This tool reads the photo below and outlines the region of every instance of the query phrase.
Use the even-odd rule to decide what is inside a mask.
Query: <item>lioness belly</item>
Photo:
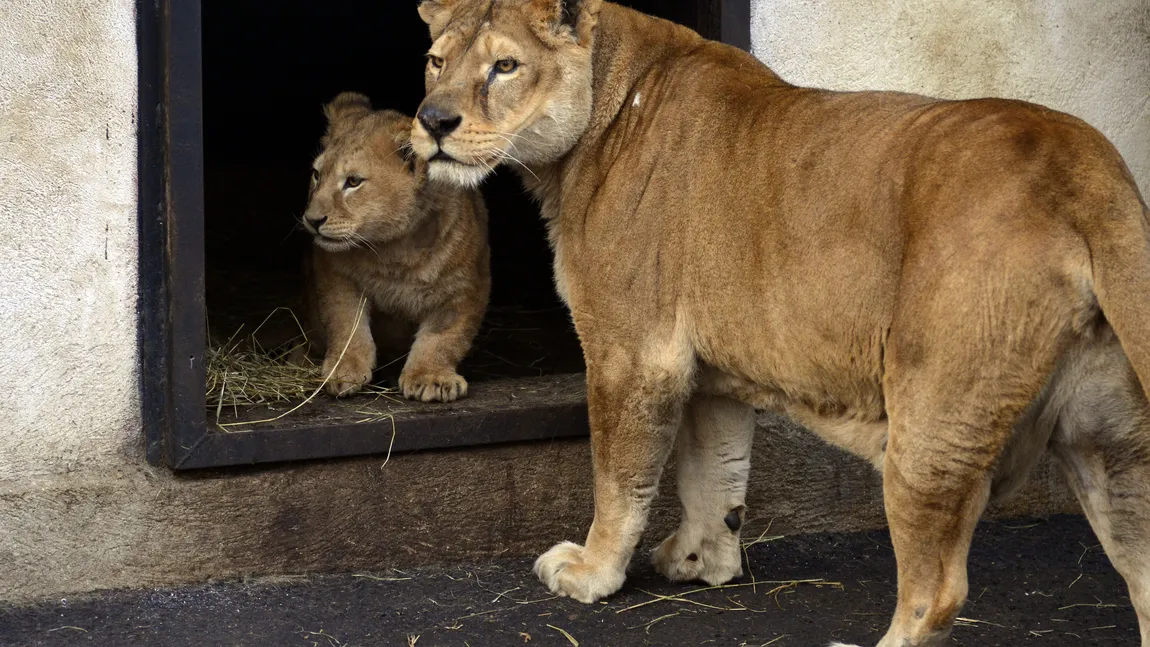
[[[826,441],[870,461],[877,469],[881,470],[888,428],[881,390],[878,384],[871,388],[859,384],[850,394],[835,394],[816,388],[799,389],[797,384],[761,383],[707,366],[701,371],[698,387],[700,393],[734,398],[759,409],[785,414]]]

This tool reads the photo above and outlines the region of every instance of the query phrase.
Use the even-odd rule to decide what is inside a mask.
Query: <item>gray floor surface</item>
[[[894,605],[894,558],[886,532],[799,535],[758,543],[747,550],[754,575],[722,588],[698,591],[703,585],[670,585],[654,574],[644,559],[637,559],[624,589],[604,603],[589,605],[551,597],[530,573],[530,558],[395,571],[228,582],[172,589],[116,591],[32,606],[0,608],[0,645],[27,647],[98,645],[112,647],[237,646],[360,647],[380,645],[485,647],[523,645],[531,647],[697,645],[804,647],[840,640],[873,646],[883,633]],[[1139,645],[1137,623],[1125,588],[1082,518],[1067,516],[1041,520],[982,523],[971,556],[971,595],[951,644],[972,646]],[[802,583],[798,580],[820,580],[834,584]]]

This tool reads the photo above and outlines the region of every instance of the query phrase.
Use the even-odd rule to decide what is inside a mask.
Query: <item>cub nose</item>
[[[312,216],[305,216],[305,219],[310,226],[315,230],[322,226],[327,220],[327,216],[314,217]]]
[[[440,108],[434,105],[429,105],[421,108],[418,114],[418,119],[428,133],[438,140],[456,130],[462,121],[462,116]]]

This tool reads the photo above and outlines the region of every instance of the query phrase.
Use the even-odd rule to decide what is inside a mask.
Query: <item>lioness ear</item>
[[[545,22],[549,24],[554,31],[567,31],[574,36],[579,46],[588,47],[592,42],[593,30],[597,23],[598,15],[602,4],[602,0],[534,0],[535,8],[542,11],[546,17]]]
[[[329,128],[351,117],[356,117],[371,113],[372,105],[370,99],[364,95],[353,92],[345,92],[340,94],[324,107],[324,113],[329,123]]]
[[[458,0],[421,0],[418,6],[418,12],[423,21],[428,24],[431,37],[433,41],[439,38],[450,21],[453,10]]]
[[[571,27],[579,45],[584,46],[590,44],[593,31],[597,23],[599,12],[602,4],[601,0],[562,0],[560,22]]]

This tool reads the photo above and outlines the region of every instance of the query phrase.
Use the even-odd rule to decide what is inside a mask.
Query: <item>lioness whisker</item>
[[[537,180],[539,180],[538,176],[524,163],[506,150],[496,149],[492,149],[502,161],[510,160],[520,165]]]
[[[524,139],[528,139],[527,137],[521,134],[517,133],[509,133],[498,131],[492,131],[492,133],[500,136],[507,137],[514,137]]]
[[[509,146],[514,147],[515,145],[514,141],[507,137],[497,133],[495,134],[509,144]]]
[[[476,156],[475,160],[487,168],[489,172],[494,173],[496,168],[490,164],[487,160],[482,157]],[[492,149],[484,153],[486,154],[490,154],[496,150]]]

